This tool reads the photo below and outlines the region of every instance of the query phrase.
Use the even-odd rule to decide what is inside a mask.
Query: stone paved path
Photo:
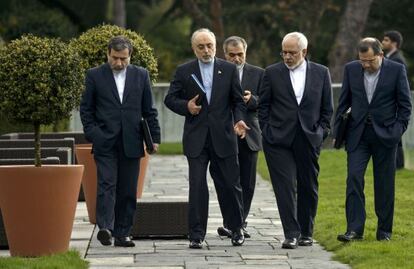
[[[229,268],[252,269],[270,268],[275,269],[299,269],[306,268],[329,269],[333,268],[344,269],[350,267],[331,260],[331,253],[325,251],[317,244],[311,247],[300,247],[295,250],[287,250],[281,249],[281,242],[284,238],[273,192],[270,183],[259,178],[248,222],[248,228],[252,235],[242,247],[233,247],[229,239],[218,236],[216,232],[217,227],[222,225],[222,220],[212,180],[209,178],[210,200],[210,206],[208,228],[204,248],[200,250],[188,249],[188,240],[182,239],[172,239],[168,240],[156,239],[145,239],[135,240],[136,248],[102,247],[96,239],[96,228],[92,237],[86,257],[90,264],[91,269],[107,268],[140,269],[196,269]],[[147,174],[143,198],[160,199],[175,199],[182,200],[187,199],[188,191],[187,163],[184,156],[153,156]],[[82,233],[78,234],[82,239]]]
[[[188,240],[182,239],[156,240],[146,239],[135,240],[135,248],[102,247],[96,238],[97,229],[88,222],[85,202],[78,203],[70,247],[78,250],[83,257],[90,262],[90,269],[214,269],[228,269],[232,268],[243,269],[334,269],[346,269],[351,267],[331,260],[331,253],[325,251],[317,244],[311,247],[300,247],[295,250],[287,250],[281,249],[281,242],[284,238],[272,188],[270,183],[259,178],[257,182],[256,190],[248,222],[248,228],[252,235],[242,247],[232,247],[230,239],[219,237],[216,232],[217,227],[222,226],[222,220],[212,180],[209,178],[210,200],[208,229],[204,248],[200,250],[188,249]],[[153,156],[147,174],[143,198],[158,199],[171,199],[186,200],[188,195],[187,163],[184,156]],[[10,256],[9,251],[0,249],[0,256]]]

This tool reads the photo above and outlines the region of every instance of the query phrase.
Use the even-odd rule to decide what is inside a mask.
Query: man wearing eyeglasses
[[[397,145],[407,127],[411,112],[411,105],[410,92],[405,67],[400,64],[384,58],[380,41],[374,38],[369,37],[361,40],[358,46],[359,61],[350,62],[345,67],[341,93],[338,106],[334,130],[338,130],[340,115],[351,106],[351,116],[346,134],[347,168],[348,173],[346,195],[346,209],[347,229],[345,233],[338,235],[337,240],[344,242],[363,239],[364,227],[366,218],[364,188],[364,175],[369,161],[372,156],[374,176],[375,210],[378,220],[376,239],[380,241],[390,241],[392,232],[394,208],[395,160]]]
[[[281,248],[295,249],[299,246],[312,246],[313,227],[317,209],[318,195],[318,179],[319,169],[318,160],[322,143],[329,133],[330,127],[330,121],[333,111],[332,92],[330,75],[327,67],[309,61],[305,58],[307,54],[307,39],[302,33],[294,32],[288,34],[283,38],[281,55],[284,60],[266,68],[260,92],[259,113],[259,121],[262,132],[263,142],[263,148],[276,198],[285,238]]]

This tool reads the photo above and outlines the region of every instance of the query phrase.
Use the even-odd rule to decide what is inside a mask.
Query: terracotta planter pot
[[[76,156],[78,163],[84,165],[85,168],[82,180],[82,187],[84,192],[87,209],[88,212],[89,222],[95,225],[96,221],[96,208],[97,186],[97,171],[95,162],[93,156],[91,152],[92,146],[91,144],[81,144],[76,146]]]
[[[82,181],[82,185],[85,196],[89,219],[90,223],[96,224],[96,208],[97,186],[97,171],[95,161],[92,153],[91,155],[92,144],[80,144],[76,146],[76,156],[79,164],[83,164],[85,168]],[[150,156],[146,153],[144,157],[140,161],[140,172],[138,177],[137,192],[137,198],[141,198],[143,193],[144,183],[146,172],[149,161]]]
[[[150,156],[146,151],[144,157],[140,159],[140,170],[138,179],[137,190],[137,194],[136,194],[138,199],[142,197],[142,195],[144,187],[145,178]]]
[[[45,165],[41,167],[14,165],[16,166],[0,166],[0,205],[10,249],[11,256],[41,256],[64,252],[68,250],[83,170],[83,165]]]

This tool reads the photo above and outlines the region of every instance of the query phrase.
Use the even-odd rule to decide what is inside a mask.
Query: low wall
[[[169,83],[156,83],[152,88],[155,105],[158,110],[161,130],[161,136],[162,142],[181,142],[184,122],[184,117],[178,115],[169,110],[163,103],[164,98],[169,88]],[[414,117],[413,113],[407,130],[403,137],[403,142],[405,153],[406,167],[414,170]],[[70,126],[70,131],[82,131],[82,126],[79,115],[79,111],[74,111],[72,115]],[[334,106],[336,109],[340,91],[341,84],[333,84],[333,90]]]

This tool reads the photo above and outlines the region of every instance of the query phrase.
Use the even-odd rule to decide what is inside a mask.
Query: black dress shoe
[[[221,236],[225,236],[229,238],[233,237],[232,236],[232,234],[231,230],[228,229],[224,227],[221,227],[217,228],[217,233]]]
[[[100,229],[97,235],[97,239],[99,240],[102,245],[107,246],[111,245],[112,243],[112,237],[111,232],[107,229]]]
[[[301,246],[311,246],[313,245],[313,241],[312,237],[307,237],[301,236],[298,241],[298,245]]]
[[[287,249],[296,249],[298,246],[298,242],[297,238],[288,238],[284,240],[282,244],[282,248]]]
[[[240,230],[232,231],[232,237],[231,241],[234,247],[235,246],[240,246],[244,244],[245,238],[242,229],[238,229]]]
[[[124,247],[134,247],[135,245],[135,243],[133,242],[129,236],[127,237],[115,237],[114,244],[115,246]]]
[[[348,242],[356,240],[362,240],[363,238],[363,236],[353,231],[349,231],[344,234],[341,234],[337,236],[337,240],[343,242]]]
[[[391,233],[381,232],[377,232],[377,233],[376,237],[378,241],[390,241],[391,239]]]
[[[245,227],[243,227],[242,230],[245,238],[251,238],[251,236],[249,232],[247,231]]]
[[[196,249],[201,249],[202,247],[202,240],[198,239],[196,240],[190,240],[189,248]]]

